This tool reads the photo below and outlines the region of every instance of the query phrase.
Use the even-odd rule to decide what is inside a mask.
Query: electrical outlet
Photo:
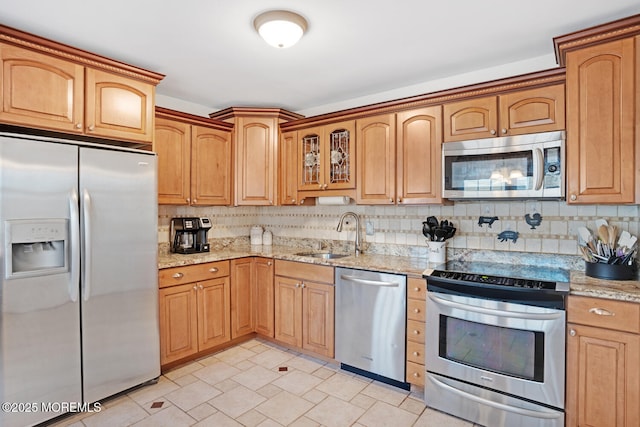
[[[366,223],[366,235],[374,235],[374,233],[375,233],[373,224],[371,221],[367,220]]]

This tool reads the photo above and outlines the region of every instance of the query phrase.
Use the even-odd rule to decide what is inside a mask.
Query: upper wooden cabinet
[[[442,203],[441,191],[442,187],[441,159],[442,135],[442,106],[433,106],[401,112],[396,115],[396,199],[398,204],[413,204]]]
[[[358,181],[356,203],[361,204],[393,204],[395,200],[395,168],[396,164],[395,147],[395,115],[391,113],[357,120],[357,132],[356,136],[357,146],[357,163]]]
[[[232,177],[231,166],[231,130],[233,126],[227,123],[212,120],[158,107],[156,111],[155,137],[153,149],[158,154],[158,204],[191,205],[231,205],[231,181]]]
[[[89,135],[117,139],[135,140],[151,143],[153,139],[153,124],[155,100],[155,87],[149,84],[106,72],[87,68],[86,73],[85,133]]]
[[[279,170],[278,168],[279,182],[278,194],[279,200],[279,205],[283,206],[288,205],[298,205],[298,182],[297,178],[298,162],[298,144],[296,131],[290,131],[281,133],[279,152]]]
[[[233,205],[273,205],[277,204],[278,176],[278,158],[279,126],[281,122],[303,117],[297,114],[280,109],[269,109],[233,107],[210,114],[210,118],[221,120],[235,124],[234,133],[234,157],[235,161],[234,198]]]
[[[358,156],[357,167],[358,175],[357,196],[356,200],[358,204],[414,204],[441,203],[441,155],[442,133],[442,109],[440,105],[413,110],[405,111],[395,114],[386,114],[357,120],[357,150]]]
[[[513,92],[502,95],[477,98],[444,104],[444,141],[456,141],[485,138],[496,136],[503,136],[560,130],[565,128],[564,84],[545,87],[535,88]]]
[[[2,105],[0,112],[0,122],[16,125],[138,143],[151,144],[153,137],[153,128],[155,96],[155,87],[164,76],[114,61],[6,27],[0,25],[0,90]]]
[[[297,132],[298,142],[298,191],[312,196],[321,195],[343,195],[354,196],[353,191],[356,187],[355,172],[355,121],[351,120],[310,128],[302,129]],[[331,191],[338,189],[338,193]]]
[[[634,156],[637,144],[635,132],[635,110],[638,97],[635,84],[637,70],[634,38],[626,38],[566,53],[567,85],[567,199],[568,203],[616,203],[632,203],[636,201],[635,184],[638,174]]]

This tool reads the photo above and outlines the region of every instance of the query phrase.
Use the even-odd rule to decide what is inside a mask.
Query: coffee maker
[[[205,217],[200,218],[194,217],[188,218],[175,218],[171,219],[170,228],[170,244],[171,252],[176,253],[187,254],[201,252],[210,252],[210,247],[207,238],[207,233],[211,227],[211,223],[209,219]]]

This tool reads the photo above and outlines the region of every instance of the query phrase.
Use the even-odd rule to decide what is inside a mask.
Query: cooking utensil
[[[596,229],[598,229],[602,226],[608,226],[608,223],[606,219],[604,219],[600,218],[595,220]]]
[[[433,240],[433,233],[431,228],[427,222],[428,221],[424,221],[423,224],[422,232],[425,237],[430,240]]]
[[[593,236],[590,230],[584,226],[580,226],[577,230],[579,237],[582,239],[592,252],[596,252],[596,248],[593,241],[594,241]]]

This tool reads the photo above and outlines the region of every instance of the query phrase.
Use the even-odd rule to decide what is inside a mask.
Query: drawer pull
[[[419,292],[420,290],[420,288],[419,287],[415,287],[414,290],[415,292]]]
[[[590,313],[602,316],[615,316],[615,313],[614,313],[602,308],[592,308],[588,310]]]
[[[414,309],[414,313],[420,313],[420,309],[416,308]]]
[[[419,356],[419,352],[416,351],[414,352],[413,353],[414,356]]]
[[[183,273],[177,272],[178,273],[174,273],[172,277],[176,279],[179,279],[183,277],[184,275]]]
[[[413,375],[413,377],[418,378],[420,377],[420,374],[418,372],[414,372]]]
[[[209,272],[214,273],[216,273],[220,270],[218,269],[219,268],[213,267],[209,269]]]
[[[569,335],[573,337],[576,336],[576,331],[574,329],[570,329],[569,334]]]
[[[419,335],[420,333],[420,331],[418,330],[413,330],[413,334],[415,335]]]

